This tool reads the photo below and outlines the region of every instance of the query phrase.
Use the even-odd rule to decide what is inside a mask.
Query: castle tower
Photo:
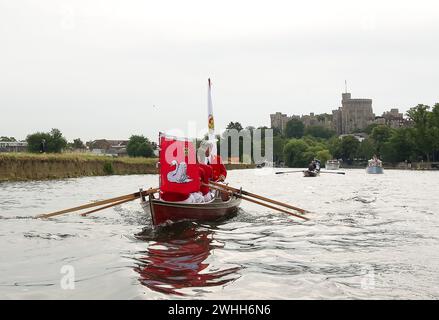
[[[333,125],[338,134],[346,134],[351,133],[358,130],[364,130],[375,118],[372,107],[372,99],[351,99],[351,93],[346,92],[342,93],[341,108],[333,111]]]

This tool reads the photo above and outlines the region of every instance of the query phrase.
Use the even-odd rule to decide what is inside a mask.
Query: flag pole
[[[215,129],[213,111],[211,88],[212,84],[210,78],[208,80],[208,109],[208,137],[209,141],[213,144],[212,150],[212,154],[216,155],[217,154],[217,150],[215,133]]]

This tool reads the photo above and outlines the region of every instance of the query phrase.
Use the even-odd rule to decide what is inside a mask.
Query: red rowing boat
[[[241,199],[235,196],[231,196],[228,201],[224,201],[219,197],[207,203],[185,203],[171,202],[155,199],[151,195],[148,201],[142,200],[141,204],[146,213],[150,214],[154,225],[158,225],[166,223],[175,222],[183,220],[188,220],[204,222],[215,221],[223,219],[237,213],[241,200]]]
[[[197,203],[172,202],[163,200],[161,197],[167,193],[176,193],[181,195],[193,193],[201,191],[201,184],[200,168],[196,161],[197,155],[193,141],[186,138],[179,138],[160,133],[159,138],[160,190],[161,195],[159,199],[155,199],[150,192],[148,202],[144,197],[141,202],[144,210],[151,215],[153,224],[158,225],[170,222],[175,222],[183,220],[202,221],[214,221],[222,219],[236,213],[241,202],[240,194],[230,196],[223,200],[221,195],[217,193],[217,196],[209,202]],[[212,144],[211,154],[216,157],[217,153],[216,146],[216,138],[214,130],[214,124],[211,95],[211,83],[209,78],[208,83],[208,114],[209,140]],[[212,165],[217,164],[211,159],[209,163]],[[197,161],[204,164],[204,161]]]

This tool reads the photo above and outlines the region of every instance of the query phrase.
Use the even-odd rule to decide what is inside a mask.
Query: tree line
[[[27,135],[26,139],[28,152],[35,153],[59,153],[68,151],[92,149],[93,145],[92,141],[85,143],[79,138],[74,139],[72,142],[68,142],[59,129],[54,128],[48,132],[38,132]],[[142,135],[132,135],[129,139],[126,148],[128,156],[133,157],[154,157],[154,151],[157,147],[157,145],[146,137]],[[0,141],[13,142],[17,140],[13,137],[0,136]]]
[[[370,159],[374,154],[378,156],[384,161],[389,163],[425,161],[439,161],[439,102],[432,107],[420,104],[409,109],[406,114],[412,125],[395,129],[385,125],[373,124],[368,126],[364,131],[367,135],[365,139],[360,141],[352,135],[338,136],[335,131],[319,126],[311,126],[307,127],[298,119],[292,119],[286,125],[284,132],[273,128],[273,161],[278,164],[283,163],[288,166],[295,167],[305,167],[315,157],[319,158],[323,163],[329,159],[341,159],[348,164],[354,161]],[[41,152],[58,153],[68,150],[85,149],[91,142],[84,143],[78,138],[69,143],[58,129],[53,129],[49,132],[37,132],[27,136],[28,152]],[[127,145],[127,155],[134,157],[152,157],[157,145],[142,135],[132,135]],[[226,129],[246,130],[253,140],[252,131],[255,127],[250,126],[245,128],[238,122],[230,122]],[[240,141],[239,161],[243,161],[243,141]],[[0,141],[15,141],[14,137],[0,137]],[[218,144],[224,142],[223,137],[218,136]],[[262,131],[262,138],[267,127],[259,127]],[[260,146],[264,149],[264,143]]]
[[[273,128],[273,161],[278,164],[284,164],[291,167],[306,167],[315,156],[324,163],[328,159],[340,159],[349,164],[355,161],[365,161],[376,155],[386,162],[391,163],[425,161],[439,161],[439,103],[436,103],[432,108],[428,105],[420,104],[409,109],[406,114],[411,124],[409,127],[392,128],[383,124],[370,124],[363,132],[368,136],[361,141],[352,135],[338,136],[335,131],[321,126],[311,126],[307,127],[298,119],[292,119],[286,125],[284,132]],[[230,122],[226,129],[249,130],[254,129],[254,127],[243,128],[239,122]],[[240,160],[242,161],[242,150],[240,150]],[[265,126],[257,129],[267,129]]]
[[[431,109],[428,105],[420,104],[409,109],[406,114],[411,123],[409,127],[392,128],[387,125],[373,124],[368,126],[364,131],[368,136],[361,142],[352,135],[340,137],[330,130],[325,129],[316,130],[310,127],[305,129],[293,120],[288,123],[284,135],[279,134],[274,140],[278,145],[276,155],[278,159],[284,161],[287,166],[305,166],[311,159],[313,154],[324,162],[329,158],[337,158],[351,164],[354,160],[366,160],[371,158],[374,154],[380,157],[383,161],[391,163],[419,161],[439,161],[439,103],[436,103]]]

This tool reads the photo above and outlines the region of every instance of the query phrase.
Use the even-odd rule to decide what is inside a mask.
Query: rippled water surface
[[[131,202],[84,217],[71,213],[48,220],[31,219],[36,215],[136,191],[141,187],[157,186],[157,175],[94,177],[51,181],[0,183],[0,298],[19,299],[232,299],[345,299],[384,298],[435,299],[439,297],[439,172],[386,171],[384,175],[367,175],[364,170],[347,170],[346,175],[324,174],[315,178],[305,178],[299,173],[276,175],[268,169],[229,171],[229,184],[310,210],[308,222],[243,201],[240,213],[230,219],[216,224],[200,224],[185,222],[154,229],[137,201]],[[70,266],[74,273],[74,290],[61,288],[66,273],[62,266]]]

